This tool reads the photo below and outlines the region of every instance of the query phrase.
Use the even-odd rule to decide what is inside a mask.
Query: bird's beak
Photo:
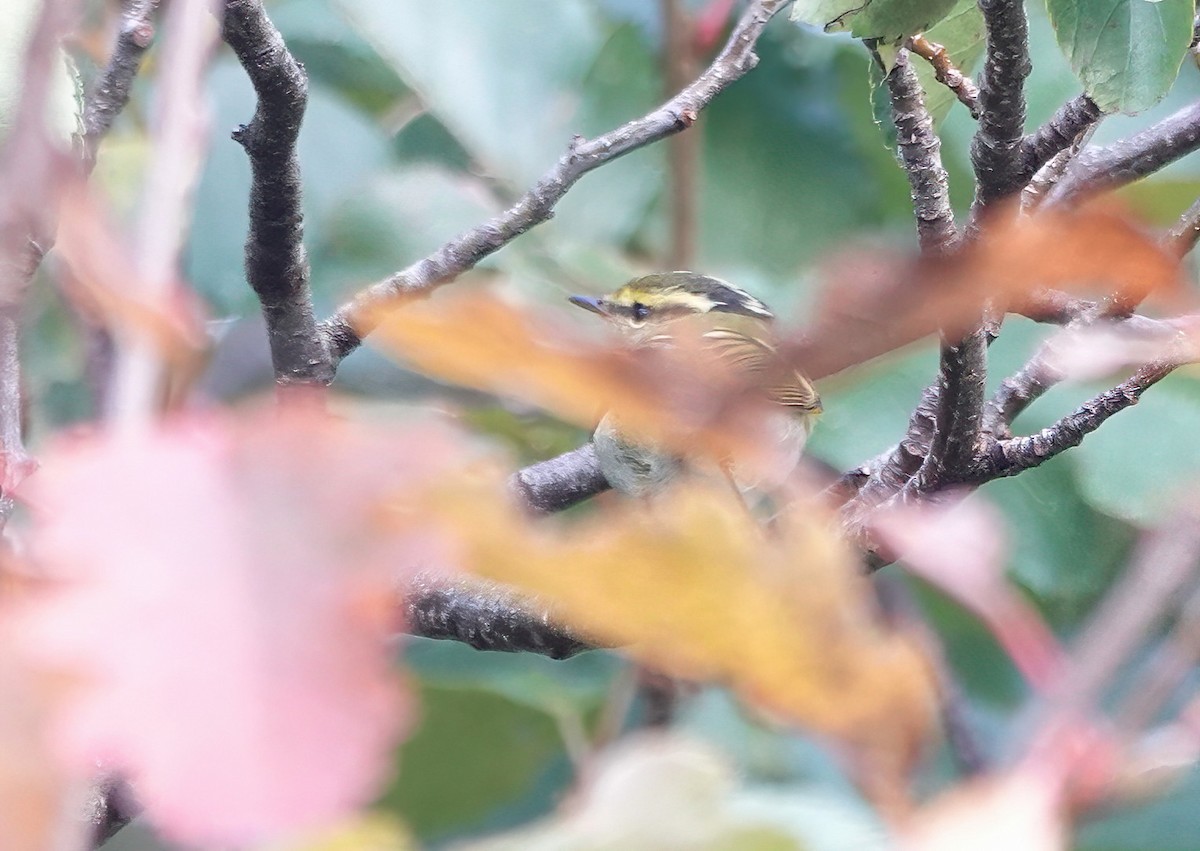
[[[600,299],[593,297],[576,295],[572,295],[568,299],[571,303],[602,316],[608,315]]]

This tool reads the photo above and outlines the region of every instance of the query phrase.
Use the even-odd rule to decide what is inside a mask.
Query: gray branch
[[[720,54],[696,80],[657,109],[591,141],[577,136],[559,162],[507,211],[448,242],[432,254],[360,293],[321,325],[335,364],[361,344],[362,339],[376,327],[383,309],[405,299],[422,294],[451,281],[523,233],[551,218],[557,203],[582,176],[623,155],[687,129],[694,124],[699,114],[717,95],[757,65],[755,45],[767,22],[787,4],[787,0],[754,0],[745,11]]]
[[[264,11],[261,0],[226,0],[222,37],[232,47],[254,86],[259,101],[252,121],[233,132],[233,138],[243,146],[251,162],[250,226],[245,249],[245,264],[248,281],[262,304],[275,374],[278,383],[327,385],[333,379],[334,367],[313,313],[309,283],[309,270],[303,242],[303,216],[301,206],[301,180],[296,144],[307,101],[307,78]]]
[[[1150,175],[1200,147],[1200,101],[1186,107],[1140,132],[1109,146],[1087,150],[1080,154],[1047,198],[1048,203],[1069,203],[1087,195],[1115,189]]]

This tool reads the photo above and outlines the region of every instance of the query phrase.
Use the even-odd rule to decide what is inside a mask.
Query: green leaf
[[[820,389],[825,411],[818,422],[808,445],[807,452],[842,470],[864,462],[893,445],[904,435],[909,416],[919,400],[923,389],[937,376],[936,355],[931,346],[924,345],[902,355],[856,370],[850,375],[823,382]]]
[[[606,753],[589,771],[588,781],[568,807],[555,816],[520,830],[467,845],[462,851],[609,851],[613,849],[689,849],[701,851],[825,851],[850,848],[874,851],[890,845],[881,825],[868,808],[832,795],[802,787],[768,789],[737,786],[737,775],[724,756],[707,745],[681,737],[633,738]]]
[[[545,811],[552,804],[546,790],[538,788],[547,773],[564,772],[565,756],[557,725],[551,716],[487,691],[426,685],[420,689],[422,722],[400,751],[398,776],[379,802],[383,809],[400,814],[425,842],[464,830],[503,827]]]
[[[255,112],[255,97],[245,74],[234,58],[226,55],[215,63],[209,78],[210,91],[218,92],[209,153],[197,191],[195,217],[186,258],[186,273],[197,289],[222,314],[245,314],[257,311],[257,302],[245,279],[243,249],[247,234],[250,170],[245,151],[228,136],[231,128],[248,122]],[[370,176],[387,161],[387,141],[382,131],[369,117],[323,86],[312,86],[297,146],[304,186],[303,203],[306,244],[311,248],[326,243],[331,218],[340,210],[345,198],[356,198],[364,185],[375,186]],[[315,272],[311,279],[318,297],[343,284]]]
[[[698,255],[701,267],[754,289],[754,275],[772,274],[789,283],[786,290],[794,290],[797,270],[866,223],[877,221],[889,199],[882,198],[874,181],[864,179],[865,166],[847,119],[822,103],[842,85],[841,69],[834,60],[845,48],[834,40],[787,27],[759,41],[760,65],[725,96],[717,98],[705,113]]]
[[[363,281],[381,278],[429,254],[450,238],[493,216],[498,210],[478,182],[464,175],[431,165],[416,164],[399,170],[374,173],[370,183],[354,194],[348,194],[330,214],[326,241],[314,241],[313,270],[320,268],[329,290],[345,289]],[[494,266],[496,258],[489,258],[481,265]]]
[[[949,14],[958,0],[833,0],[801,0],[793,6],[792,19],[823,28],[827,32],[850,31],[853,36],[860,38],[875,38],[890,44],[928,30]]]
[[[1156,851],[1191,851],[1196,845],[1195,837],[1200,833],[1200,809],[1194,804],[1200,797],[1200,772],[1193,769],[1186,774],[1181,783],[1166,794],[1141,806],[1132,806],[1100,814],[1098,818],[1083,820],[1074,847],[1079,851],[1141,851],[1152,848]]]
[[[1067,453],[1019,476],[994,481],[985,486],[982,493],[1002,509],[1008,520],[1010,552],[1010,575],[1027,588],[1058,625],[1078,620],[1098,600],[1123,564],[1134,536],[1130,528],[1097,511],[1081,496],[1075,473],[1078,459]]]
[[[311,83],[333,89],[349,102],[374,115],[383,117],[408,91],[400,78],[325,0],[286,0],[271,7],[271,16],[292,53],[303,65]]]
[[[1200,476],[1200,383],[1194,374],[1171,376],[1146,392],[1136,407],[1116,414],[1074,450],[1078,464],[1083,495],[1098,509],[1137,524],[1156,525],[1168,515],[1181,490]]]
[[[1148,108],[1163,98],[1176,78],[1193,33],[1194,0],[1047,0],[1047,6],[1060,48],[1068,58],[1085,91],[1104,111],[1134,113]]]
[[[556,164],[575,135],[596,135],[644,113],[660,95],[653,57],[633,26],[610,28],[587,0],[497,0],[482,4],[468,0],[442,0],[436,4],[410,0],[337,0],[337,6],[361,35],[420,98],[422,103],[469,154],[476,170],[500,182],[505,192],[522,192]],[[584,179],[563,201],[556,212],[556,229],[593,240],[626,241],[641,222],[643,210],[663,185],[660,152],[636,152],[606,167],[602,179]]]

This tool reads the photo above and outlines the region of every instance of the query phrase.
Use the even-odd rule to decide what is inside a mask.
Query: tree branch
[[[156,11],[159,0],[126,0],[121,26],[107,65],[95,84],[85,103],[83,117],[83,152],[85,173],[90,173],[96,159],[99,144],[129,100],[133,82],[137,75],[144,55],[154,39],[154,26],[151,19]]]
[[[967,230],[968,240],[977,234],[983,214],[991,204],[1021,190],[1026,180],[1022,175],[1020,151],[1025,119],[1024,82],[1031,70],[1026,19],[1022,0],[979,0],[986,31],[986,51],[979,83],[979,127],[971,143],[971,157],[976,179],[975,197]],[[942,338],[935,427],[932,445],[917,475],[908,487],[924,493],[961,480],[975,462],[980,443],[987,365],[986,335],[980,326],[956,339]]]
[[[978,484],[998,478],[1014,475],[1037,466],[1066,450],[1080,444],[1086,436],[1096,430],[1111,416],[1136,404],[1144,392],[1166,376],[1180,364],[1176,361],[1158,361],[1142,367],[1129,379],[1087,401],[1075,411],[1035,435],[999,440],[993,443],[972,471],[967,481],[972,484]]]
[[[250,226],[245,249],[245,264],[248,281],[260,300],[266,322],[276,381],[283,386],[292,383],[326,385],[333,379],[334,367],[314,316],[308,279],[309,271],[303,241],[300,168],[295,148],[307,100],[307,78],[262,8],[262,0],[226,0],[222,37],[233,49],[255,88],[259,100],[252,122],[237,129],[232,137],[244,147],[251,162]]]
[[[1103,114],[1100,109],[1089,96],[1082,94],[1060,107],[1047,123],[1022,139],[1019,150],[1019,157],[1021,165],[1022,183],[1027,183],[1047,163],[1054,157],[1071,146],[1079,136],[1099,121]]]
[[[911,187],[919,241],[923,253],[934,255],[949,253],[960,242],[948,196],[948,182],[940,157],[940,141],[934,132],[932,121],[924,105],[919,83],[906,53],[901,51],[887,80],[902,162]],[[935,384],[926,389],[910,418],[905,437],[892,449],[843,475],[835,486],[850,526],[857,522],[853,519],[889,498],[905,486],[920,469],[930,450],[934,437],[940,394],[939,386]]]
[[[1077,716],[1093,710],[1105,687],[1167,611],[1177,603],[1181,590],[1195,578],[1200,561],[1200,514],[1192,497],[1158,530],[1144,537],[1134,553],[1131,565],[1108,592],[1077,637],[1070,655],[1071,663],[1046,701],[1048,711]]]
[[[978,101],[979,89],[971,79],[955,66],[947,50],[941,45],[930,41],[923,35],[917,35],[908,40],[908,48],[928,62],[934,71],[935,79],[954,93],[958,101],[967,107],[972,118],[979,119],[979,106]]]
[[[409,634],[428,638],[460,641],[478,650],[508,652],[530,652],[556,659],[566,659],[593,646],[553,621],[551,614],[516,592],[501,586],[476,580],[450,579],[423,573],[405,586],[404,595],[406,628]]]
[[[745,11],[726,44],[713,62],[696,80],[659,108],[591,141],[576,136],[560,161],[507,211],[448,242],[432,254],[362,292],[321,325],[335,364],[360,345],[363,338],[377,326],[381,310],[403,299],[421,295],[452,280],[513,239],[552,217],[555,205],[583,175],[627,153],[687,129],[696,121],[698,115],[716,96],[758,64],[754,47],[767,22],[786,5],[787,0],[755,0]]]
[[[940,157],[940,140],[933,128],[933,121],[924,104],[920,82],[905,50],[900,50],[886,80],[890,96],[892,118],[896,128],[901,160],[910,185],[920,248],[923,254],[934,256],[948,253],[957,245],[959,237],[949,199],[948,178]]]
[[[1164,238],[1164,243],[1181,259],[1193,250],[1200,239],[1200,199],[1196,199],[1181,216],[1177,223]]]
[[[519,471],[512,476],[509,483],[510,489],[536,514],[547,514],[564,510],[609,489],[610,485],[601,472],[593,444],[589,443],[584,446],[549,460],[534,464]]]
[[[1200,147],[1200,101],[1186,107],[1146,129],[1110,146],[1085,151],[1075,161],[1047,198],[1048,203],[1070,203],[1085,195],[1115,189],[1150,175]]]
[[[1028,179],[1022,162],[1022,146],[1026,109],[1023,85],[1032,68],[1028,51],[1027,21],[1021,0],[980,0],[979,7],[984,17],[986,32],[986,51],[983,69],[979,79],[980,126],[971,144],[971,157],[976,177],[976,190],[971,219],[976,223],[987,206],[1020,190]]]
[[[133,794],[132,790],[126,782],[114,776],[108,776],[96,782],[89,790],[87,798],[84,802],[83,818],[90,830],[90,848],[99,848],[104,844],[142,812],[142,807]]]

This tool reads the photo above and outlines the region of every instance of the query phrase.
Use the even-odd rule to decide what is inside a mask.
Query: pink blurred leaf
[[[900,845],[901,851],[956,851],[967,848],[977,851],[1061,851],[1067,847],[1066,819],[1063,812],[1061,784],[1052,772],[1044,772],[1028,767],[994,778],[989,778],[959,787],[937,799],[921,811],[907,830]]]
[[[56,690],[47,678],[40,677],[12,650],[18,641],[18,619],[13,617],[14,599],[21,591],[8,587],[0,587],[0,680],[0,777],[0,824],[3,830],[3,847],[9,851],[39,851],[53,846],[56,826],[61,821],[68,792],[68,781],[50,756],[45,719]]]
[[[397,570],[447,556],[438,540],[419,532],[398,536],[385,518],[394,497],[437,474],[458,458],[454,440],[431,428],[369,429],[303,407],[233,417],[213,415],[179,418],[134,437],[102,435],[65,440],[45,453],[43,470],[28,483],[37,518],[32,535],[33,556],[54,582],[29,608],[25,634],[38,661],[71,673],[83,682],[56,717],[57,747],[73,769],[86,777],[99,761],[130,774],[151,819],[172,837],[196,843],[238,844],[330,823],[371,799],[386,776],[391,748],[409,722],[409,701],[389,664],[388,638],[394,631],[392,598]]]
[[[1064,654],[1052,632],[1039,615],[1006,579],[1004,568],[1005,547],[1002,520],[990,506],[978,499],[965,499],[944,503],[900,507],[878,512],[873,521],[873,530],[880,543],[912,573],[937,587],[982,619],[1029,681],[1038,688],[1047,688],[1061,669]]]

